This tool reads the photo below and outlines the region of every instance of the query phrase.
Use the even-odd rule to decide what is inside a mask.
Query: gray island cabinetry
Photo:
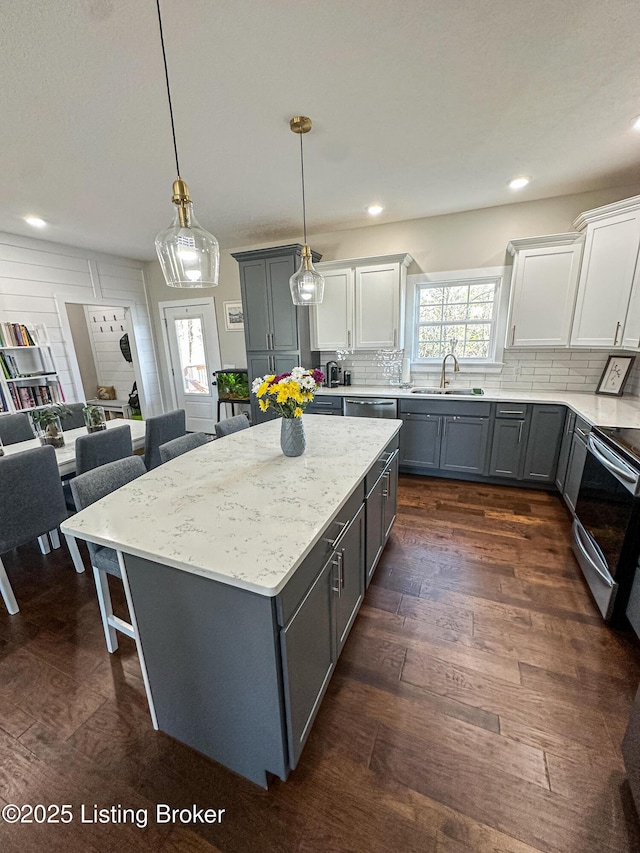
[[[395,518],[399,421],[304,416],[308,447],[304,455],[290,460],[279,451],[279,422],[269,422],[196,449],[152,471],[65,522],[64,533],[112,547],[119,551],[128,603],[138,632],[137,645],[154,726],[266,788],[269,773],[284,779],[296,765],[340,653],[363,600],[365,586]],[[376,487],[381,489],[381,504],[366,499]],[[377,542],[375,558],[370,556],[369,541]]]

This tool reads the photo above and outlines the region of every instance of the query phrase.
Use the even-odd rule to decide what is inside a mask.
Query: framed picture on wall
[[[242,301],[224,301],[223,306],[224,312],[225,330],[231,332],[235,331],[244,332],[244,317]]]
[[[619,355],[610,355],[604,370],[600,379],[595,393],[599,394],[615,396],[621,396],[635,360],[635,356]]]

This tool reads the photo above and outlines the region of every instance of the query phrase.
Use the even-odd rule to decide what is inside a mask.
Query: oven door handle
[[[574,541],[585,558],[599,576],[608,587],[613,588],[614,582],[608,573],[603,572],[601,568],[596,563],[593,556],[587,550],[582,540],[582,534],[580,526],[575,520],[574,522],[573,529]]]
[[[637,477],[628,471],[616,465],[608,458],[602,452],[603,445],[590,433],[588,440],[588,444],[589,448],[596,458],[610,471],[625,481],[633,484],[637,484]]]

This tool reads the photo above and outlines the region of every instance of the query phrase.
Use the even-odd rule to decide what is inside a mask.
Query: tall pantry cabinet
[[[236,253],[232,255],[239,262],[241,291],[244,315],[245,343],[247,354],[247,365],[250,384],[255,377],[273,373],[277,374],[289,371],[296,366],[312,367],[311,360],[309,328],[309,308],[295,306],[292,301],[289,280],[299,266],[302,246],[298,244],[281,246]],[[252,394],[251,410],[253,424],[261,423],[274,417],[273,411],[261,412]],[[312,251],[313,263],[319,262],[321,255]]]

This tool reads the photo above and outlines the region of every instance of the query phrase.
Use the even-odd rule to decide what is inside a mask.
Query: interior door
[[[213,373],[221,368],[214,301],[185,300],[184,304],[162,307],[168,346],[169,366],[176,408],[185,408],[187,430],[213,433],[217,417],[217,390],[212,384]]]

